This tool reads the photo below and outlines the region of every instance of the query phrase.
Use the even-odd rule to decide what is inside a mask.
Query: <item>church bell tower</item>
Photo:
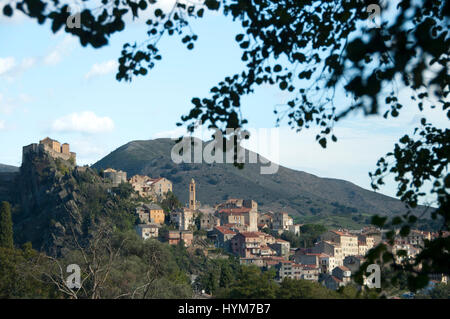
[[[189,185],[189,209],[195,210],[196,208],[196,196],[195,181],[196,180],[192,179]]]

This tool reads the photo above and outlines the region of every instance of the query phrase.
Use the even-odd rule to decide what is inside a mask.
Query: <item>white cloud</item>
[[[88,133],[92,134],[112,131],[114,128],[114,123],[112,119],[106,116],[104,117],[97,116],[94,112],[90,111],[83,111],[85,112],[72,113],[57,119],[53,121],[51,128],[53,131],[60,132],[73,132]]]
[[[102,63],[94,64],[90,70],[85,76],[86,80],[97,76],[100,76],[115,72],[117,69],[118,65],[117,61],[113,60],[110,60]]]
[[[5,130],[6,129],[6,125],[5,120],[0,120],[0,130]]]
[[[91,138],[83,138],[71,141],[71,147],[77,154],[77,162],[79,165],[92,164],[96,162],[105,156],[110,152],[107,148],[103,143],[100,144]]]
[[[2,75],[6,74],[14,68],[16,64],[15,58],[13,57],[7,57],[5,58],[0,58],[0,75]]]
[[[155,133],[152,137],[153,139],[164,138],[169,138],[176,139],[182,136],[187,136],[187,131],[185,127],[178,127],[173,130],[163,131]]]
[[[5,77],[9,82],[21,74],[26,70],[32,67],[36,64],[36,59],[31,57],[23,58],[19,64],[14,57],[8,57],[4,58],[0,58],[0,76]]]
[[[62,41],[52,50],[46,55],[43,59],[44,64],[49,65],[55,65],[61,62],[64,56],[68,55],[72,50],[74,47],[76,43],[76,38],[72,36],[66,35]]]
[[[22,93],[15,97],[11,96],[5,96],[4,94],[0,93],[0,114],[10,114],[14,111],[18,109],[26,110],[25,109],[25,105],[33,101],[33,98],[27,94],[23,93]]]

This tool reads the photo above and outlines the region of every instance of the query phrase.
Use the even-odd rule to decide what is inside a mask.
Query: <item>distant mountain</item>
[[[276,210],[285,210],[302,222],[322,222],[331,226],[356,227],[367,222],[372,214],[390,215],[396,213],[404,212],[404,205],[399,200],[371,191],[367,190],[347,181],[329,178],[320,178],[314,175],[280,166],[277,174],[267,175],[260,175],[260,164],[245,164],[244,169],[239,169],[231,164],[176,164],[172,161],[170,153],[175,142],[170,139],[157,139],[144,141],[132,141],[120,147],[92,166],[97,169],[115,168],[126,171],[129,177],[136,174],[147,175],[153,177],[166,177],[174,183],[174,192],[183,203],[188,201],[188,183],[193,177],[197,184],[197,199],[203,204],[211,205],[225,200],[229,198],[249,198],[257,201],[261,211]]]
[[[19,171],[19,168],[14,166],[2,164],[0,164],[0,201],[10,201],[12,200],[11,193],[11,185],[13,185],[13,182]]]
[[[8,173],[17,172],[19,171],[19,167],[9,165],[1,164],[0,165],[0,173]]]

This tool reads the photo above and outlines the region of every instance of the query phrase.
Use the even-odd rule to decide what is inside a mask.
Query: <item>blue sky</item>
[[[63,33],[51,34],[48,24],[41,26],[26,18],[15,15],[13,19],[0,18],[0,36],[2,43],[0,50],[0,138],[1,144],[0,163],[20,166],[22,147],[48,136],[71,144],[72,151],[77,153],[79,164],[92,164],[128,141],[177,136],[184,132],[174,124],[190,110],[192,97],[208,95],[209,89],[226,76],[240,71],[243,65],[240,59],[241,51],[233,38],[241,31],[239,23],[219,15],[210,15],[191,23],[199,38],[193,51],[187,50],[178,37],[165,37],[158,43],[164,57],[146,77],[135,78],[131,83],[117,82],[115,78],[116,62],[124,42],[144,39],[147,27],[141,22],[132,23],[126,31],[112,36],[109,46],[97,50],[81,47],[76,39]],[[291,130],[284,124],[280,126],[279,161],[283,165],[321,176],[345,179],[365,188],[371,187],[368,172],[374,170],[377,159],[392,149],[395,142],[405,133],[411,133],[419,119],[415,107],[407,107],[396,121],[387,121],[381,118],[363,118],[359,114],[337,124],[335,131],[340,141],[323,150],[315,141],[316,130],[304,131],[298,134]],[[250,128],[274,128],[276,118],[272,112],[275,105],[285,102],[288,98],[276,88],[261,87],[253,94],[243,99],[243,114],[248,119]],[[427,116],[438,124],[446,125],[445,119],[437,112],[427,111]],[[381,191],[389,195],[395,195],[395,185],[391,183]],[[339,97],[337,104],[345,104],[345,98]],[[262,154],[275,160],[270,151]],[[407,96],[407,92],[401,90],[400,96]]]

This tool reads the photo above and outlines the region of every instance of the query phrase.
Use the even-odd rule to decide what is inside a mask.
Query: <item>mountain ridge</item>
[[[0,163],[0,173],[14,173],[19,171],[19,167],[14,166]]]
[[[93,165],[97,169],[105,169],[109,167],[126,171],[129,177],[136,174],[147,175],[154,177],[166,177],[174,183],[174,192],[184,204],[187,200],[187,185],[192,177],[196,180],[198,187],[197,192],[199,200],[204,204],[213,205],[229,198],[250,198],[257,201],[262,211],[275,210],[284,210],[292,215],[303,219],[336,216],[357,216],[361,222],[373,214],[388,215],[405,212],[404,204],[397,199],[359,187],[351,182],[339,179],[319,177],[308,173],[287,168],[280,165],[277,173],[270,175],[260,175],[261,163],[245,164],[243,169],[239,169],[231,164],[201,164],[173,163],[169,153],[176,141],[166,138],[132,141],[121,146]],[[252,153],[246,149],[246,154]]]

